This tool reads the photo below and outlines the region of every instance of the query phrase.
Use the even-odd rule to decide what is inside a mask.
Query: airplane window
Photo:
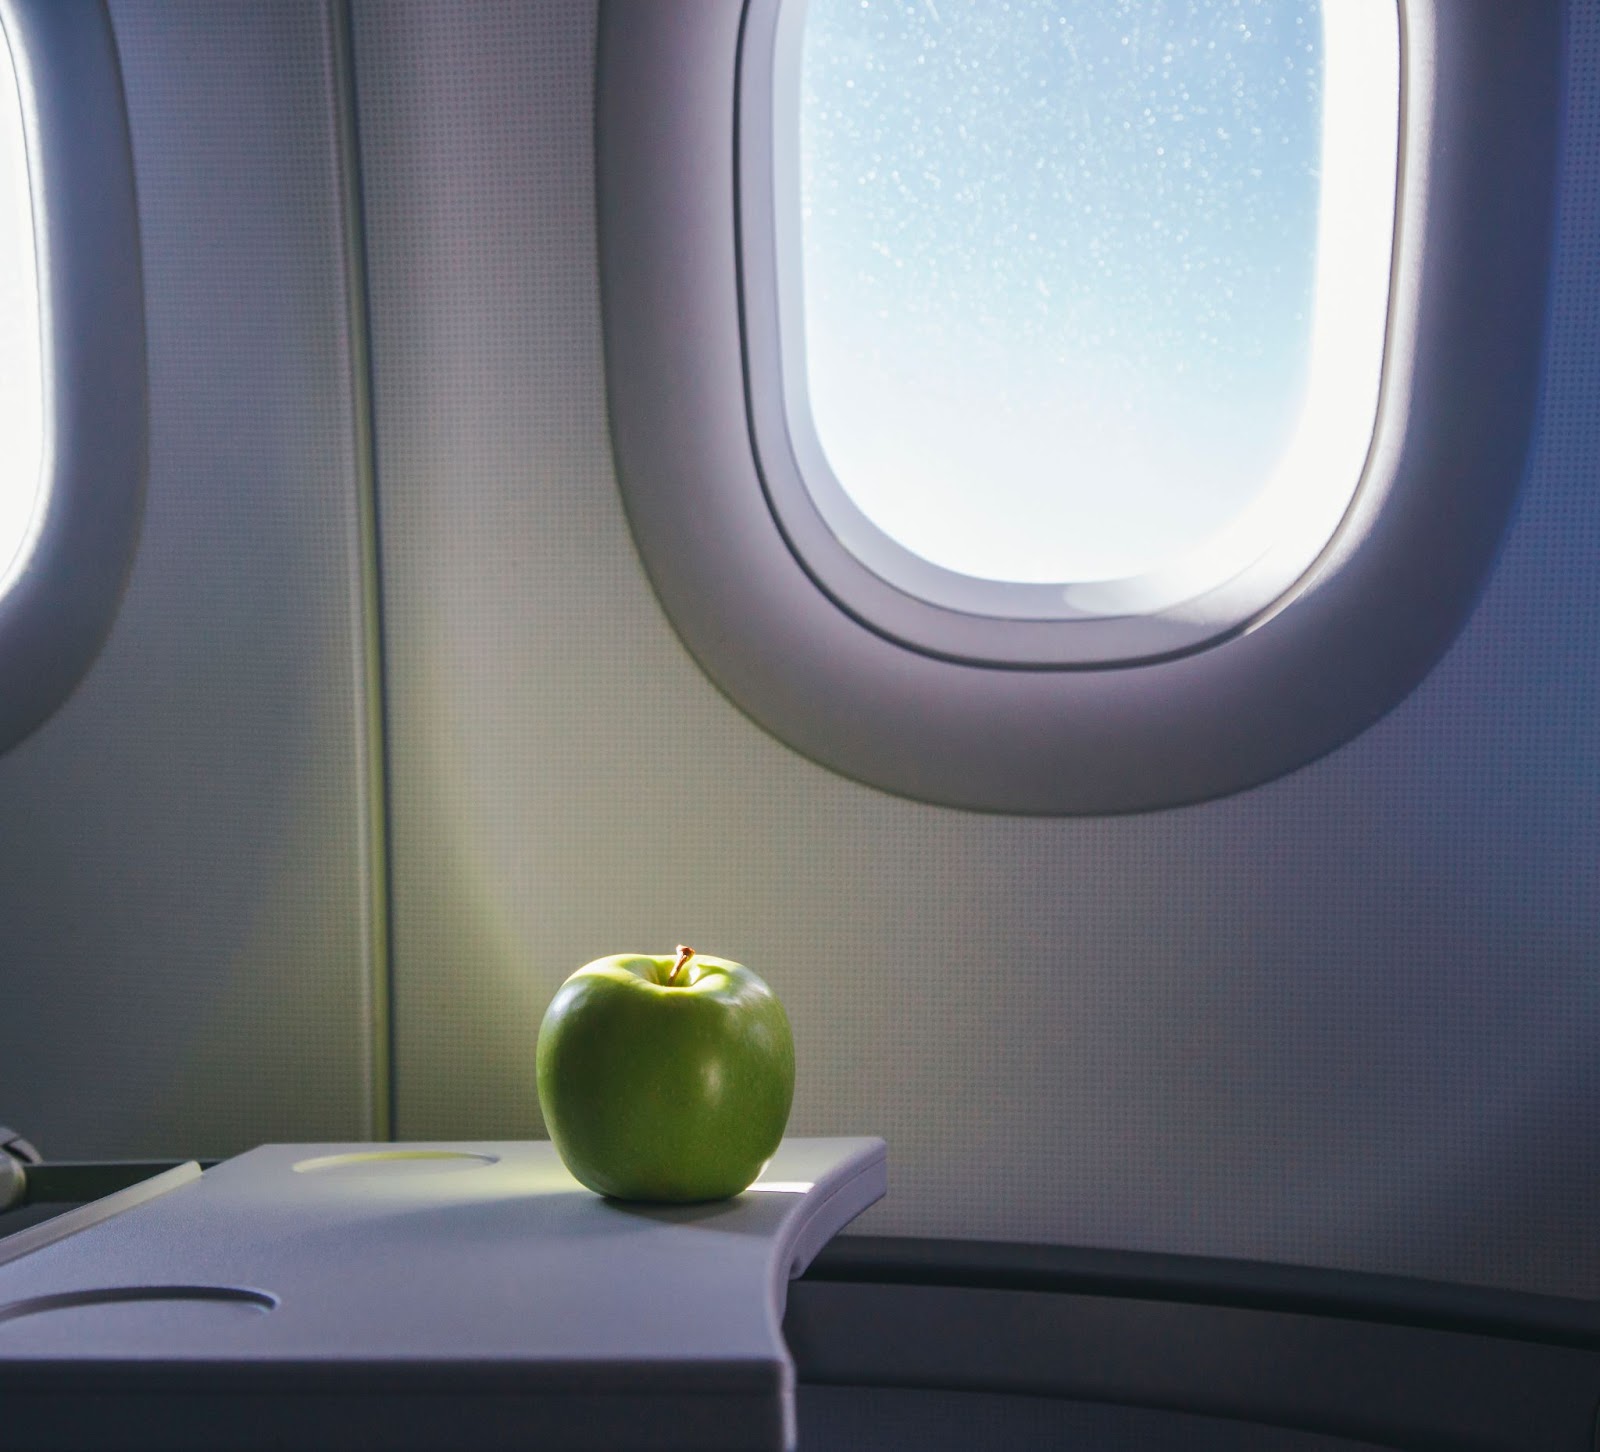
[[[1353,739],[1422,682],[1467,620],[1494,562],[1527,466],[1542,367],[1559,146],[1563,10],[1437,0],[1007,0],[744,0],[743,6],[601,6],[595,155],[609,419],[627,519],[666,617],[723,694],[795,751],[855,779],[918,800],[990,812],[1100,814],[1176,807],[1268,782]]]
[[[1006,7],[790,0],[773,48],[771,235],[777,335],[752,338],[752,385],[782,392],[782,428],[757,429],[763,457],[791,452],[768,471],[775,508],[789,517],[811,505],[854,558],[908,595],[975,615],[1085,621],[1180,613],[1167,630],[1079,643],[1096,660],[1189,646],[1236,624],[1289,588],[1331,539],[1360,481],[1376,418],[1391,268],[1399,120],[1399,22],[1394,0],[1255,0],[1152,8],[1129,0],[1040,0]],[[751,287],[768,285],[757,259]]]
[[[66,5],[56,0],[0,0],[0,752],[9,750],[49,718],[73,692],[103,645],[120,605],[135,554],[145,491],[148,431],[143,281],[129,127],[110,13],[102,0]]]
[[[0,596],[26,564],[41,511],[43,487],[43,411],[41,337],[31,194],[17,78],[5,29],[0,26],[0,438],[5,441],[0,457]]]

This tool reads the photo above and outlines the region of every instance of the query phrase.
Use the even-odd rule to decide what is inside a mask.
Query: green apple
[[[563,1161],[579,1182],[608,1197],[649,1202],[691,1202],[727,1198],[747,1188],[779,1145],[791,1107],[794,1079],[793,1041],[783,1005],[759,976],[745,966],[680,947],[676,956],[618,955],[590,962],[566,979],[544,1015],[537,1042],[537,1087],[545,1123]]]

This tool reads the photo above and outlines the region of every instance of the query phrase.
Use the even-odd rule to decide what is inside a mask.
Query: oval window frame
[[[808,757],[859,781],[918,800],[978,810],[1032,814],[1111,814],[1203,801],[1270,780],[1329,752],[1380,718],[1420,682],[1463,626],[1491,569],[1525,469],[1541,376],[1560,113],[1565,0],[1541,0],[1510,15],[1494,0],[1403,0],[1400,192],[1385,381],[1368,473],[1342,531],[1293,593],[1203,649],[1113,667],[993,659],[980,648],[916,649],[825,591],[785,537],[765,493],[750,416],[738,227],[738,76],[744,6],[655,7],[649,0],[606,0],[601,9],[597,85],[597,197],[607,385],[619,488],[646,569],[667,616],[710,679],[754,721]],[[1055,622],[1004,621],[1018,636]]]
[[[0,601],[0,752],[13,747],[53,714],[73,691],[100,651],[120,604],[135,554],[145,492],[148,446],[147,374],[142,269],[132,155],[122,78],[109,14],[102,0],[67,5],[46,0],[0,0],[0,21],[9,37],[22,102],[38,264],[45,390],[44,506],[30,556]]]

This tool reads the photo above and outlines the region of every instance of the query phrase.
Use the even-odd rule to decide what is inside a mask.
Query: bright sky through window
[[[18,84],[4,30],[0,27],[0,596],[26,564],[39,522],[43,468],[43,410],[41,334],[32,208]]]
[[[1309,529],[1308,559],[1328,539],[1359,477],[1375,416],[1392,234],[1398,86],[1397,24],[1393,0],[1343,0],[1326,15],[1314,0],[809,0],[801,42],[799,184],[805,387],[815,437],[845,493],[873,525],[919,557],[965,576],[1045,585],[1148,577],[1209,556],[1223,579],[1248,563],[1262,530]]]

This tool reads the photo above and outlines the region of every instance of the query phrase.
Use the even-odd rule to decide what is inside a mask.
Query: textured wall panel
[[[1344,750],[1275,784],[1213,804],[1117,820],[1021,820],[969,815],[888,798],[802,760],[755,728],[699,674],[660,613],[638,564],[618,500],[607,440],[593,227],[591,5],[381,5],[359,7],[356,38],[369,224],[391,698],[399,1127],[406,1136],[536,1133],[532,1048],[541,1011],[565,973],[598,953],[689,943],[757,966],[789,1004],[800,1057],[795,1131],[884,1134],[891,1145],[891,1195],[861,1225],[880,1232],[1028,1239],[1298,1261],[1600,1295],[1600,1060],[1599,705],[1600,317],[1600,14],[1578,7],[1555,314],[1544,413],[1521,515],[1479,612],[1449,657],[1399,710]]]
[[[326,16],[319,5],[224,6],[162,2],[112,5],[131,117],[143,236],[152,410],[148,511],[130,588],[104,654],[57,717],[0,762],[0,1009],[9,1037],[0,1059],[0,1114],[54,1155],[223,1154],[268,1139],[357,1136],[368,1128],[366,924],[351,407]]]

